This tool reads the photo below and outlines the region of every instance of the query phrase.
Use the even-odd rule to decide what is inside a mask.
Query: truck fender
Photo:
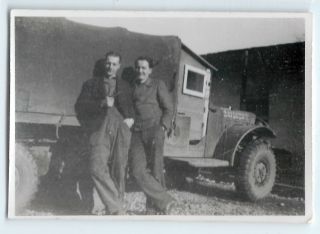
[[[234,125],[224,130],[216,147],[213,156],[213,158],[224,160],[228,161],[230,166],[234,166],[236,153],[239,148],[241,147],[241,143],[251,140],[253,136],[259,138],[261,137],[266,138],[274,138],[277,136],[272,129],[267,126],[263,126],[257,125],[254,126],[250,125]]]

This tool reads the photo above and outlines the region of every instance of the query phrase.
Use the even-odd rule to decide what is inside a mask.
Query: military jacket
[[[138,82],[134,83],[133,94],[133,99],[135,114],[135,122],[133,128],[135,130],[141,130],[146,129],[155,125],[156,124],[160,124],[164,126],[168,129],[170,128],[173,116],[173,103],[171,97],[165,84],[162,80],[150,78],[141,84],[137,83]]]
[[[81,92],[76,102],[75,107],[75,111],[80,124],[88,130],[91,131],[97,130],[99,128],[107,113],[107,107],[102,107],[101,102],[105,98],[107,94],[105,89],[103,77],[95,77],[92,79],[88,80],[83,84]],[[132,90],[129,84],[125,81],[119,78],[116,78],[115,99],[115,106],[123,117],[124,118],[134,118],[134,113],[132,99]]]

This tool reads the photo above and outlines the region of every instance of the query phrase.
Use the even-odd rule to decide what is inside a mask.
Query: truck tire
[[[38,177],[37,168],[36,164],[31,155],[28,149],[20,144],[16,144],[15,147],[16,152],[15,153],[15,204],[16,212],[20,211],[30,204],[36,193],[38,188]]]
[[[266,141],[260,140],[256,140],[247,146],[241,153],[238,168],[238,173],[237,178],[235,182],[236,188],[245,198],[252,201],[256,201],[265,197],[270,193],[273,187],[275,181],[276,171],[276,165],[275,156],[270,146]]]

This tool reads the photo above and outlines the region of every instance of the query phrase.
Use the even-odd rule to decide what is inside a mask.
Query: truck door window
[[[205,96],[205,87],[206,75],[206,71],[189,65],[185,65],[184,78],[183,89],[183,93],[186,94],[202,98]]]

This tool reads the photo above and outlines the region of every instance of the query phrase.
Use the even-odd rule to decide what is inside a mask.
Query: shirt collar
[[[143,85],[150,87],[152,86],[152,79],[150,78],[148,78],[144,83],[140,84],[138,80],[136,80],[136,85]]]
[[[108,80],[114,79],[118,78],[116,77],[118,76],[115,76],[111,77],[107,78],[109,77],[103,77],[103,80],[107,80],[110,79]]]

